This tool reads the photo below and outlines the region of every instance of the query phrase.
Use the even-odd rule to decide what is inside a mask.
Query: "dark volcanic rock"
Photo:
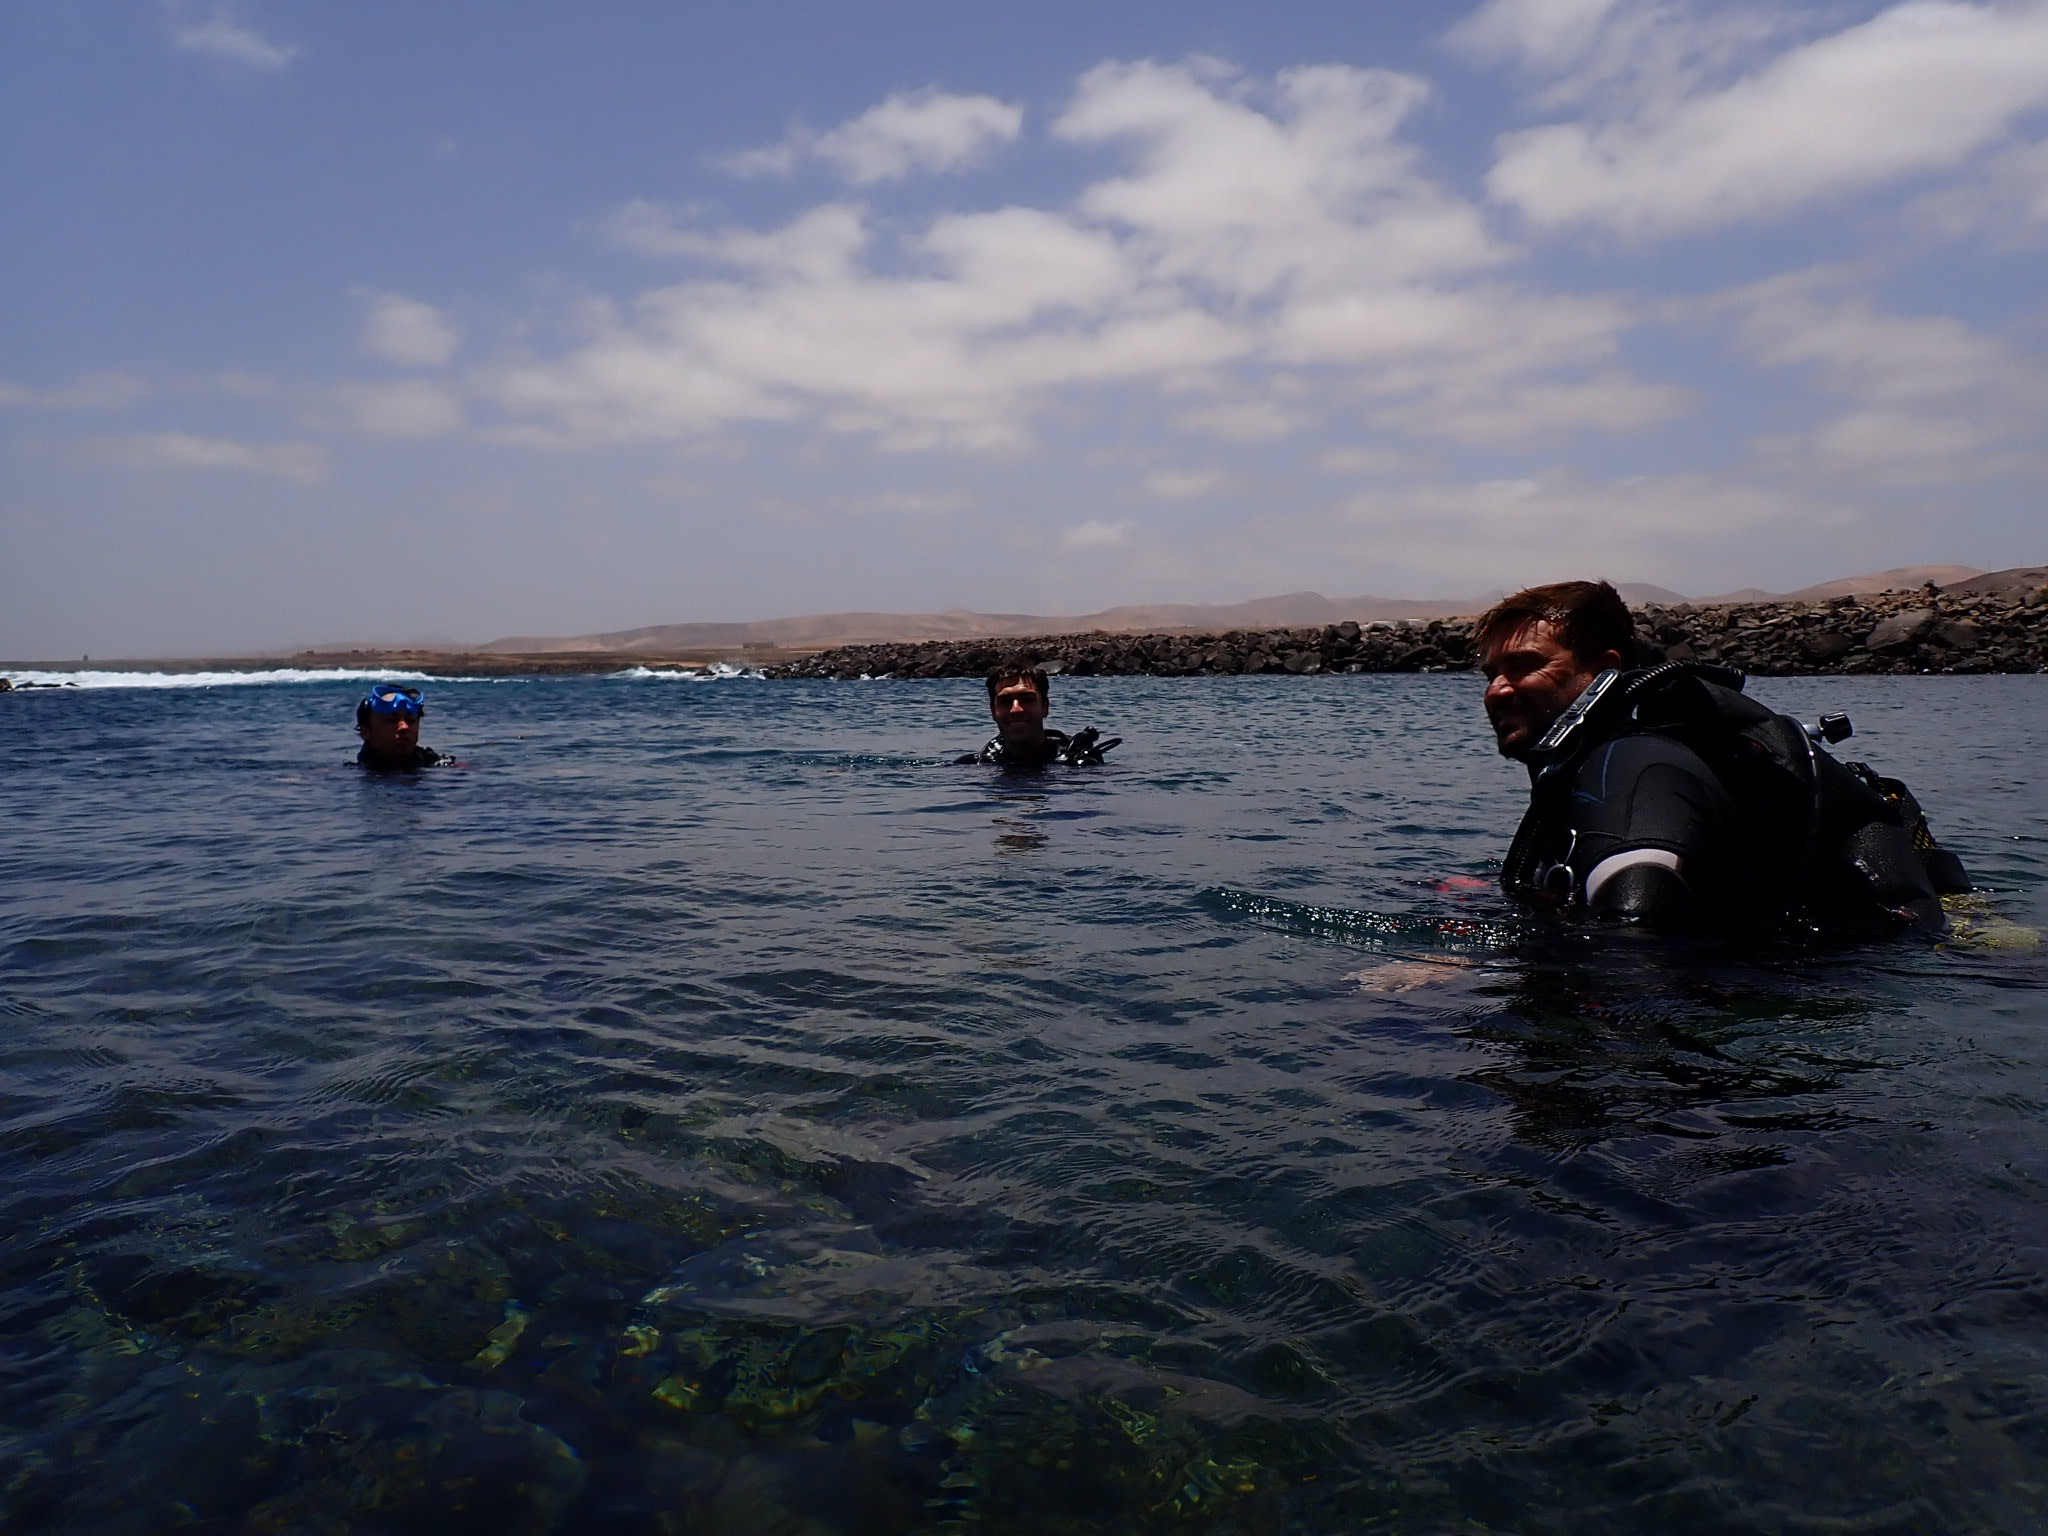
[[[1802,640],[1800,649],[1804,659],[1818,667],[1824,667],[1838,660],[1856,647],[1856,641],[1850,636],[1831,630],[1806,635]]]
[[[1997,593],[1955,593],[1928,588],[1859,598],[1839,597],[1816,603],[1674,604],[1638,608],[1639,639],[1647,655],[1717,662],[1759,675],[1821,673],[2048,672],[2048,602],[2037,587]],[[769,668],[770,676],[803,678],[980,677],[1000,661],[1022,654],[1069,675],[1206,675],[1464,671],[1475,665],[1469,618],[1200,634],[1099,632],[1008,640],[946,641],[842,647]]]
[[[1875,626],[1865,642],[1872,651],[1886,651],[1907,648],[1939,617],[1933,608],[1918,608],[1895,613]]]

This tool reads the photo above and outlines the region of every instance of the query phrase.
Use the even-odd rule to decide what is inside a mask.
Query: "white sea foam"
[[[740,678],[759,678],[765,675],[761,669],[717,662],[700,669],[688,669],[635,667],[611,674],[615,678],[636,680],[645,679],[692,682],[718,681]]]
[[[337,682],[357,680],[396,681],[435,684],[508,681],[506,677],[447,676],[407,670],[326,668],[282,668],[265,670],[166,672],[66,669],[8,668],[0,664],[0,676],[8,677],[18,688],[27,685],[104,689],[113,688],[162,689]],[[637,667],[610,674],[614,678],[698,682],[763,677],[761,669],[719,662],[698,670]]]
[[[473,682],[487,679],[440,676],[413,671],[336,669],[277,669],[253,671],[141,672],[102,670],[74,670],[0,669],[0,675],[8,676],[17,687],[27,684],[74,686],[81,689],[131,688],[163,689],[327,682],[355,680],[382,680],[433,683]]]

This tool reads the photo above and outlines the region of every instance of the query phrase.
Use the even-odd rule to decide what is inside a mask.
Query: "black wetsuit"
[[[964,755],[954,761],[959,765],[984,764],[1026,771],[1042,769],[1054,764],[1079,765],[1102,764],[1105,760],[1105,753],[1120,743],[1121,737],[1102,741],[1092,726],[1071,737],[1057,730],[1045,729],[1041,742],[1032,748],[1007,747],[1000,736],[993,738],[977,753]]]
[[[454,760],[422,745],[417,745],[403,758],[393,761],[374,756],[366,743],[359,751],[355,760],[357,766],[373,771],[384,772],[410,772],[429,767],[447,764]]]
[[[1811,743],[1800,724],[1754,703],[1733,687],[1672,667],[1659,674],[1623,674],[1646,685],[1587,722],[1591,742],[1575,741],[1555,759],[1531,758],[1532,800],[1503,868],[1503,884],[1514,897],[1665,929],[1728,928],[1797,924],[1842,935],[1876,935],[1912,926],[1938,931],[1944,921],[1926,849],[1939,855],[1908,792],[1861,767],[1844,765]]]
[[[1717,909],[1728,904],[1739,887],[1746,835],[1739,810],[1725,787],[1699,755],[1680,743],[1655,733],[1625,735],[1597,744],[1580,760],[1563,805],[1536,851],[1532,882],[1538,891],[1581,905],[1597,905],[1588,895],[1610,898],[1612,882],[1621,877],[1640,884],[1644,877],[1627,875],[1628,869],[1673,869],[1667,860],[1627,857],[1645,852],[1669,855],[1693,902]]]

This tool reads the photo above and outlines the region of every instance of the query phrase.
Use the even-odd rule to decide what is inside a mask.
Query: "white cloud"
[[[1490,0],[1446,35],[1453,50],[1481,63],[1506,65],[1537,84],[1534,100],[1545,108],[1595,102],[1611,115],[1628,110],[1652,111],[1740,77],[1773,44],[1815,29],[1833,18],[1823,9],[1718,1],[1709,7],[1683,0]]]
[[[973,497],[957,492],[882,492],[871,495],[853,498],[843,503],[847,510],[874,515],[925,518],[948,516],[967,509],[976,504]]]
[[[1600,38],[1603,28],[1624,0],[1489,0],[1448,34],[1453,45],[1478,57],[1513,62],[1533,70],[1561,73],[1582,61]]]
[[[1985,240],[1997,250],[2030,247],[2048,239],[2048,141],[2019,145],[1992,158],[1970,180],[1922,197],[1909,210],[1905,221],[1910,227],[1959,241]]]
[[[952,170],[967,165],[995,146],[1014,141],[1022,127],[1022,109],[988,96],[961,96],[933,92],[920,96],[893,96],[861,116],[821,136],[813,147],[814,154],[838,167],[857,186],[900,178],[914,171]]]
[[[1743,585],[1759,570],[1790,565],[1826,569],[1847,549],[1868,548],[1885,519],[1894,538],[1907,517],[1896,507],[1879,514],[1823,487],[1791,488],[1689,471],[1602,481],[1560,469],[1515,478],[1480,482],[1422,481],[1375,486],[1320,505],[1269,513],[1226,526],[1184,526],[1174,538],[1133,542],[1123,580],[1154,590],[1236,595],[1312,587],[1334,596],[1367,591],[1466,598],[1538,581],[1604,576],[1617,580],[1653,580],[1701,595]],[[1228,589],[1217,590],[1218,571],[1228,572]]]
[[[211,393],[232,398],[251,400],[275,397],[282,391],[278,380],[236,369],[231,369],[194,381],[190,381],[183,387],[202,393]]]
[[[2013,461],[1989,452],[1998,433],[1984,422],[1967,416],[1937,417],[1921,412],[1877,408],[1853,411],[1837,417],[1808,434],[1764,438],[1759,446],[1769,455],[1788,458],[1795,467],[1854,472],[1867,478],[1880,470],[1885,484],[1947,482],[2011,470]]]
[[[2030,369],[2003,341],[1977,332],[1951,316],[1904,316],[1882,313],[1867,297],[1843,291],[1843,281],[1826,271],[1780,277],[1738,292],[1722,301],[1739,314],[1739,338],[1751,356],[1768,365],[1818,367],[1835,388],[1900,404],[1922,402],[1963,393],[2014,389]]]
[[[1316,418],[1312,411],[1268,398],[1246,397],[1224,401],[1183,412],[1175,418],[1175,425],[1185,432],[1240,442],[1264,441],[1287,437],[1313,424]]]
[[[617,304],[586,304],[568,350],[493,367],[486,385],[526,440],[568,443],[707,436],[746,422],[811,420],[831,432],[871,435],[888,448],[1016,451],[1029,442],[1036,417],[1090,389],[1125,384],[1193,400],[1178,413],[1186,428],[1244,440],[1280,436],[1312,421],[1331,403],[1425,433],[1490,441],[1565,425],[1630,430],[1670,413],[1678,396],[1632,384],[1616,363],[1617,338],[1635,318],[1623,303],[1529,294],[1492,275],[1515,255],[1488,233],[1478,208],[1432,181],[1400,131],[1427,91],[1413,76],[1336,66],[1290,70],[1270,81],[1240,80],[1212,61],[1172,66],[1146,62],[1091,69],[1052,128],[1056,137],[1120,153],[1122,169],[1080,189],[1070,205],[948,213],[898,232],[855,203],[825,202],[774,230],[713,230],[651,203],[630,204],[613,223],[614,236],[642,251],[687,258],[711,271]]]
[[[613,244],[649,256],[699,255],[704,253],[704,236],[688,226],[687,221],[698,212],[693,207],[672,208],[649,199],[635,199],[624,205],[603,223],[601,234]]]
[[[274,43],[245,23],[235,19],[231,5],[216,4],[195,15],[189,6],[174,3],[166,8],[172,39],[178,48],[251,68],[267,70],[281,70],[302,52],[297,46]]]
[[[1129,231],[1135,247],[1161,277],[1197,281],[1236,301],[1252,301],[1294,291],[1325,292],[1450,275],[1497,263],[1508,254],[1487,235],[1477,210],[1434,185],[1420,171],[1416,151],[1397,136],[1401,125],[1429,93],[1424,81],[1389,71],[1321,65],[1284,71],[1274,80],[1269,111],[1208,69],[1143,63],[1099,66],[1082,78],[1073,104],[1054,126],[1055,135],[1074,142],[1131,145],[1136,171],[1089,186],[1078,202],[1084,214]]]
[[[364,351],[403,366],[440,366],[451,360],[459,344],[459,332],[436,307],[395,293],[363,293],[369,305],[360,341]]]
[[[1142,481],[1142,489],[1147,496],[1164,500],[1191,500],[1212,497],[1230,489],[1235,482],[1226,471],[1214,467],[1196,470],[1160,469],[1147,474]]]
[[[142,382],[131,374],[120,372],[106,372],[84,376],[66,385],[43,389],[0,380],[0,405],[59,410],[88,409],[114,409],[130,404],[146,392]]]
[[[1067,548],[1073,550],[1099,549],[1120,546],[1129,542],[1134,526],[1130,521],[1115,521],[1089,520],[1070,527],[1062,533],[1061,542]]]
[[[1384,476],[1415,473],[1421,468],[1413,454],[1393,449],[1352,447],[1329,450],[1317,455],[1314,461],[1316,467],[1329,473],[1347,475]]]
[[[346,386],[337,395],[356,429],[373,436],[406,439],[423,439],[441,436],[460,430],[466,422],[463,406],[455,392],[445,385],[425,380],[403,380],[380,384]]]
[[[931,91],[895,94],[864,113],[821,134],[797,128],[778,144],[728,157],[725,168],[740,175],[787,175],[806,157],[827,162],[852,184],[862,186],[900,179],[914,172],[956,171],[979,161],[994,149],[1015,140],[1022,128],[1022,108],[987,95],[962,95]]]
[[[111,445],[119,457],[142,468],[229,469],[272,475],[304,484],[315,484],[327,476],[327,454],[317,445],[299,443],[259,444],[173,432],[163,432],[120,439]]]
[[[1558,470],[1533,476],[1467,485],[1424,485],[1361,493],[1340,504],[1331,520],[1329,554],[1334,558],[1354,549],[1367,558],[1375,545],[1395,543],[1404,561],[1426,569],[1453,591],[1602,574],[1618,579],[1696,569],[1703,555],[1786,537],[1811,538],[1854,521],[1853,513],[1823,497],[1689,473],[1599,481]]]
[[[1757,445],[1762,459],[1787,481],[1854,481],[1880,488],[1907,483],[1963,482],[2032,467],[2037,473],[2048,468],[2038,445],[2048,438],[2048,369],[1998,336],[1987,335],[1950,316],[1887,314],[1862,295],[1843,291],[1838,274],[1819,271],[1780,278],[1727,295],[1707,312],[1735,318],[1734,341],[1748,358],[1765,367],[1808,371],[1843,407],[1808,431],[1770,434]]]
[[[830,430],[875,434],[892,447],[1011,448],[1022,442],[1025,418],[1047,389],[1205,366],[1242,348],[1230,328],[1196,312],[1124,307],[1132,279],[1113,240],[1049,213],[1023,208],[941,216],[912,242],[916,276],[880,275],[867,264],[870,229],[861,209],[833,204],[815,209],[779,231],[686,237],[694,249],[740,271],[737,279],[688,282],[642,295],[629,318],[601,308],[585,316],[590,339],[559,362],[536,360],[498,374],[496,392],[510,408],[554,414],[574,437],[591,441],[683,435],[814,411]]]
[[[1466,379],[1451,378],[1422,398],[1380,410],[1377,418],[1384,424],[1465,444],[1501,445],[1549,439],[1583,428],[1625,434],[1655,426],[1685,413],[1694,402],[1691,393],[1677,386],[1642,381],[1614,368],[1576,379],[1489,377],[1481,370]]]
[[[1790,49],[1731,83],[1629,104],[1605,120],[1550,125],[1507,136],[1487,182],[1491,193],[1545,226],[1593,225],[1638,238],[1774,215],[1909,175],[1952,169],[2008,132],[2022,115],[2048,104],[2048,2],[1977,6],[1948,0],[1906,0],[1870,20]]]

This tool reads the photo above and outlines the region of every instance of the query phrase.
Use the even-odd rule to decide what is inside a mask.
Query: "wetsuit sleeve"
[[[1689,927],[1710,917],[1727,899],[1731,858],[1741,832],[1734,804],[1716,776],[1694,752],[1667,737],[1646,734],[1622,737],[1596,747],[1580,767],[1566,808],[1574,892],[1592,913],[1668,928]]]

